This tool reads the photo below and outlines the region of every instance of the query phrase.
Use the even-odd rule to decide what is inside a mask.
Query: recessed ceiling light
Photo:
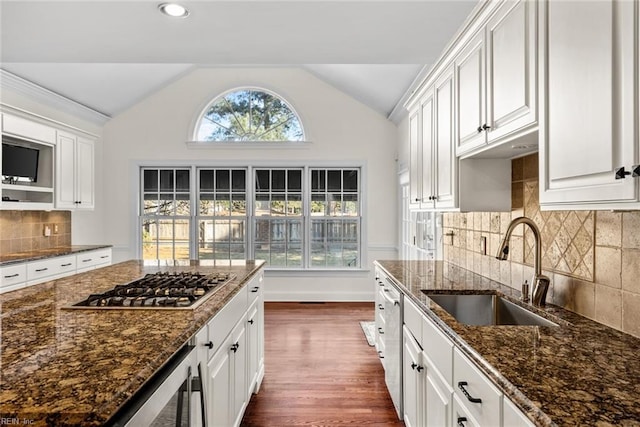
[[[183,18],[189,16],[189,11],[184,7],[178,4],[172,3],[163,3],[158,5],[159,10],[163,13],[169,16]]]

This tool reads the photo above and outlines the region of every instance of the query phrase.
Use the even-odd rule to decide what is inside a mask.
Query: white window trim
[[[368,204],[368,170],[366,160],[343,161],[339,160],[330,161],[306,160],[295,161],[291,160],[283,161],[246,160],[241,163],[235,160],[208,161],[204,160],[172,160],[163,159],[147,161],[132,160],[130,164],[130,184],[135,191],[131,191],[130,228],[131,235],[135,237],[135,253],[137,259],[142,259],[142,243],[140,227],[141,206],[140,202],[141,192],[140,169],[145,167],[154,168],[192,168],[191,179],[191,185],[196,186],[196,170],[201,167],[208,168],[248,168],[250,180],[253,176],[253,168],[283,168],[287,167],[322,168],[360,168],[360,181],[361,187],[359,191],[361,200],[360,259],[360,266],[356,268],[295,268],[265,267],[265,270],[280,273],[317,275],[323,273],[330,273],[369,272],[369,255],[368,226],[369,216],[367,208]],[[248,185],[247,192],[247,198],[253,200],[254,192],[253,185]],[[252,221],[249,219],[248,232],[253,233]],[[248,247],[247,251],[249,257],[253,256],[253,249]],[[196,260],[196,255],[191,252],[191,258]],[[250,211],[253,216],[253,205]],[[196,246],[191,246],[193,251]]]
[[[215,96],[201,109],[196,117],[192,127],[191,140],[186,143],[188,147],[194,143],[200,144],[219,145],[228,148],[230,145],[234,147],[239,146],[245,146],[253,145],[253,148],[267,146],[270,144],[303,144],[310,142],[306,139],[308,134],[305,126],[303,122],[302,117],[292,103],[286,98],[275,91],[259,86],[240,86],[229,89]],[[210,107],[220,99],[231,93],[245,90],[248,91],[260,91],[276,97],[284,102],[297,118],[302,131],[303,139],[299,141],[216,141],[218,140],[204,141],[198,140],[197,137],[201,122],[205,114]]]

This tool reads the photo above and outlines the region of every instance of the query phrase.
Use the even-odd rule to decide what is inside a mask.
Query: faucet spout
[[[509,251],[509,241],[514,230],[519,224],[525,224],[531,229],[534,236],[535,244],[534,271],[534,275],[532,280],[533,286],[531,299],[534,305],[539,306],[544,306],[546,302],[546,296],[550,283],[550,279],[542,274],[541,261],[541,241],[540,232],[536,224],[530,218],[524,217],[519,217],[512,220],[508,227],[504,237],[499,247],[496,258],[502,261],[507,260]]]

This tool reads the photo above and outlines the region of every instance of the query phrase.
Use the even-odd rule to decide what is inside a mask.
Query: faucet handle
[[[550,280],[547,276],[542,275],[534,277],[534,286],[533,290],[532,301],[533,305],[542,307],[546,305],[546,297],[550,283]]]

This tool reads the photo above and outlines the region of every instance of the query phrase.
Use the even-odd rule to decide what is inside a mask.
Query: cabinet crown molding
[[[46,105],[95,124],[99,125],[103,125],[112,118],[108,115],[102,113],[41,86],[0,68],[0,89],[10,89]]]

